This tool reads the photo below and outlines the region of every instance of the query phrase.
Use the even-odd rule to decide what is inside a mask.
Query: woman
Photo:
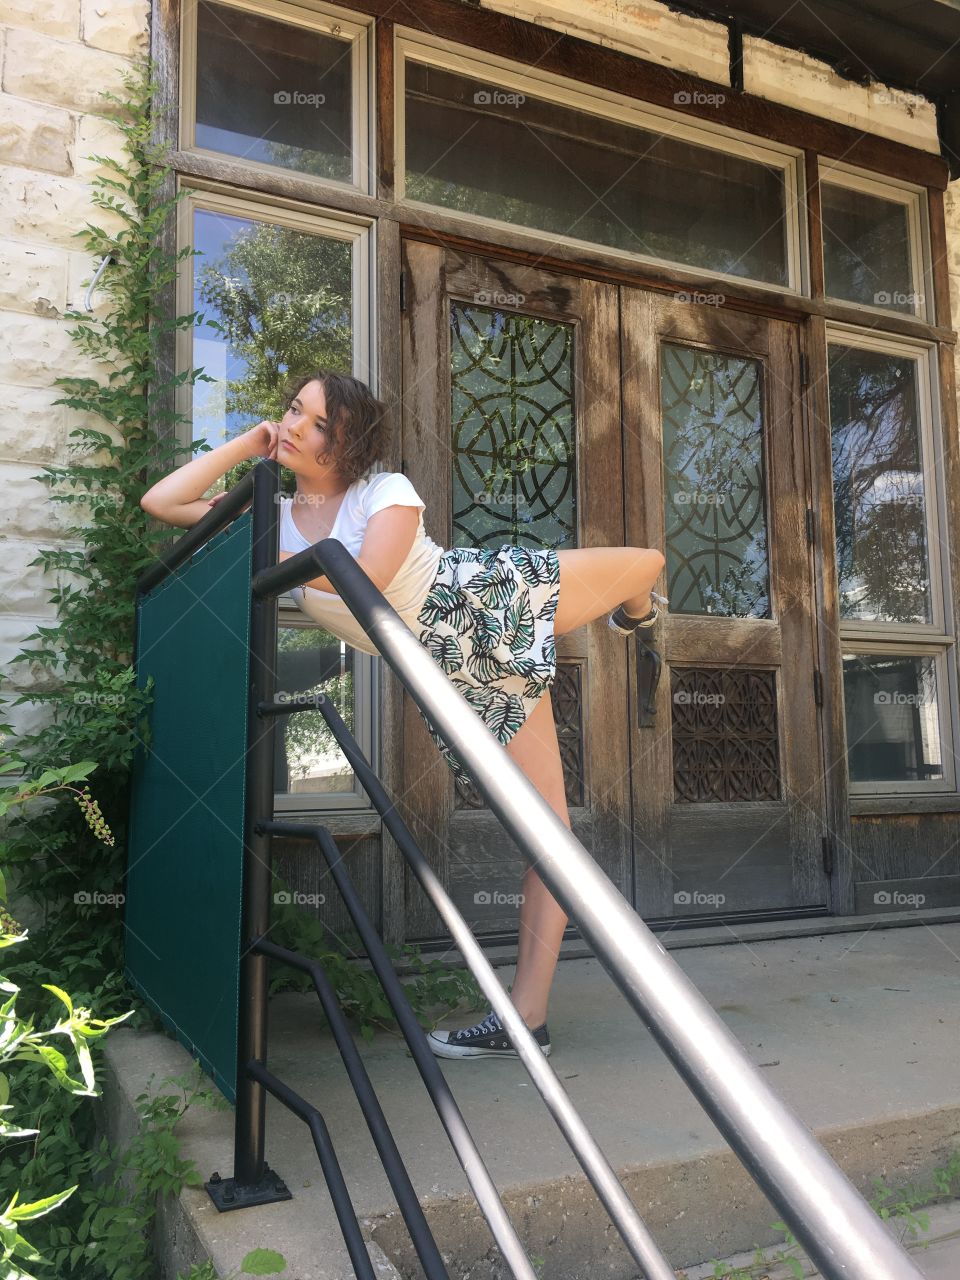
[[[651,590],[666,561],[659,550],[623,547],[556,550],[519,547],[442,549],[425,534],[422,513],[425,505],[404,474],[369,472],[387,451],[385,408],[362,381],[324,369],[290,379],[284,398],[285,411],[280,423],[266,421],[165,476],[144,495],[140,506],[163,522],[190,528],[218,501],[201,498],[214,482],[244,459],[273,457],[296,474],[296,498],[282,498],[279,559],[283,560],[330,535],[342,542],[563,822],[570,826],[549,688],[556,674],[555,638],[609,613],[608,624],[624,637],[652,626],[658,617]],[[518,959],[511,998],[546,1055],[552,1050],[546,1020],[548,1000],[567,916],[531,866],[522,882]],[[367,652],[378,652],[325,575],[292,592],[300,607],[338,637]],[[518,1056],[493,1010],[477,1024],[454,1032],[435,1031],[428,1037],[433,1053],[443,1057]],[[456,775],[470,781],[455,757],[427,723],[431,737]]]

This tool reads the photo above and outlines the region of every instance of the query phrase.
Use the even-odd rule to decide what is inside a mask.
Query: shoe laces
[[[495,1011],[491,1011],[485,1018],[473,1026],[459,1031],[456,1036],[464,1038],[492,1034],[502,1029],[499,1018]]]

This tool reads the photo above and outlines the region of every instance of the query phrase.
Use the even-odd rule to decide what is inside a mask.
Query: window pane
[[[680,263],[780,284],[788,284],[784,182],[780,169],[570,107],[498,88],[488,81],[407,60],[406,65],[406,193],[408,198]]]
[[[354,650],[320,627],[296,627],[282,624],[278,628],[277,698],[294,701],[298,695],[322,693],[332,700],[349,730],[354,733],[353,663]],[[352,790],[354,773],[320,711],[307,711],[276,717],[274,787],[277,793],[339,792]]]
[[[194,388],[193,433],[213,446],[266,418],[274,420],[280,407],[279,386],[286,371],[325,366],[351,373],[353,345],[351,243],[200,208],[195,211],[194,226],[194,310],[201,313],[195,326],[193,364],[202,367],[212,382],[197,381]]]
[[[914,314],[917,304],[912,275],[907,206],[903,204],[824,181],[821,185],[825,290],[828,296]]]
[[[660,385],[663,440],[667,578],[671,612],[742,617],[770,617],[763,447],[762,368],[758,360],[663,343],[661,347]]]
[[[943,775],[935,660],[932,655],[890,656],[844,654],[843,661],[848,760],[851,782],[893,782],[941,780]]]
[[[454,545],[500,546],[505,543],[554,549],[576,544],[573,342],[572,325],[452,301],[451,322]]]
[[[902,623],[930,623],[932,616],[926,525],[926,502],[922,464],[916,361],[906,357],[830,344],[829,385],[833,464],[833,480],[841,618]]]
[[[210,2],[197,6],[196,145],[242,158],[346,182],[352,181],[352,101],[351,46],[349,41]]]

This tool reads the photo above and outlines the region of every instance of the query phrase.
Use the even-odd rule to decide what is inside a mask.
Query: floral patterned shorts
[[[503,746],[511,740],[556,677],[554,621],[561,586],[557,551],[504,544],[497,550],[473,547],[454,548],[443,552],[434,581],[417,616],[423,627],[417,638]],[[459,780],[469,785],[472,779],[417,707],[431,737]]]

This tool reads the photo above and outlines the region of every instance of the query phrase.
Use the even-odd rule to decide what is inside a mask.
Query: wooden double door
[[[823,837],[827,830],[817,695],[814,563],[809,532],[813,501],[801,402],[799,333],[793,324],[673,296],[566,275],[410,240],[404,246],[402,466],[427,503],[426,530],[440,545],[653,546],[663,550],[669,610],[650,640],[663,658],[650,717],[639,714],[651,666],[631,640],[617,636],[602,618],[557,640],[558,672],[551,696],[563,764],[571,826],[578,839],[645,919],[724,918],[827,906]],[[405,693],[402,808],[430,859],[479,937],[514,936],[524,859],[475,791],[457,784],[427,735],[413,701]],[[413,878],[407,884],[407,938],[442,936],[443,926]]]

